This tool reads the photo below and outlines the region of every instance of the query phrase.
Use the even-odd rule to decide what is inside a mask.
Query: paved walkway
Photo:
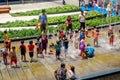
[[[34,19],[38,19],[38,15],[34,16],[26,16],[14,17],[10,16],[12,15],[6,14],[0,14],[0,21],[1,25],[3,23],[9,22],[8,21],[12,22],[17,20],[21,20],[26,21],[27,20],[28,21]],[[75,12],[66,13],[54,14],[49,14],[48,17],[53,17],[58,16],[69,15],[80,14],[80,11]]]

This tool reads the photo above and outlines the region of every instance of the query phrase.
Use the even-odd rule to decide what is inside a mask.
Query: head
[[[90,46],[89,42],[87,45],[88,46]]]
[[[89,26],[89,24],[86,24],[86,26]]]
[[[24,44],[24,41],[21,41],[21,44]]]
[[[12,50],[15,51],[16,47],[14,46],[13,45]]]
[[[44,33],[42,37],[45,38],[48,36],[45,34]]]
[[[45,14],[45,9],[42,9],[42,14]]]
[[[33,44],[33,41],[30,41],[29,44]]]
[[[71,19],[71,18],[70,14],[67,18],[67,19]]]
[[[65,68],[65,64],[63,63],[61,63],[61,68]]]
[[[75,67],[73,66],[72,65],[71,70],[74,74],[75,70]]]
[[[7,31],[4,31],[4,34],[7,34]]]
[[[8,41],[6,41],[5,44],[8,45]]]
[[[81,15],[85,14],[84,13],[84,11],[81,11]]]
[[[92,27],[95,29],[96,29],[96,26]]]
[[[85,39],[85,37],[82,37],[82,39]]]

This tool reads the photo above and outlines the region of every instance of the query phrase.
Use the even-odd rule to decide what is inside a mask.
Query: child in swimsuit
[[[5,47],[1,50],[1,52],[3,59],[4,65],[7,65],[7,59],[8,53],[8,49],[9,48]]]

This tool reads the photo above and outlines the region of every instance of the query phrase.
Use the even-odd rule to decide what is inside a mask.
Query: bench
[[[11,9],[11,7],[7,6],[0,6],[0,14],[3,13],[9,13],[9,12]]]

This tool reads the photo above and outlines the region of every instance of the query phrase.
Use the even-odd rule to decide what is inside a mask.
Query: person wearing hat
[[[93,57],[94,55],[94,48],[89,44],[88,43],[86,49],[85,47],[86,52],[86,56],[89,57]]]

